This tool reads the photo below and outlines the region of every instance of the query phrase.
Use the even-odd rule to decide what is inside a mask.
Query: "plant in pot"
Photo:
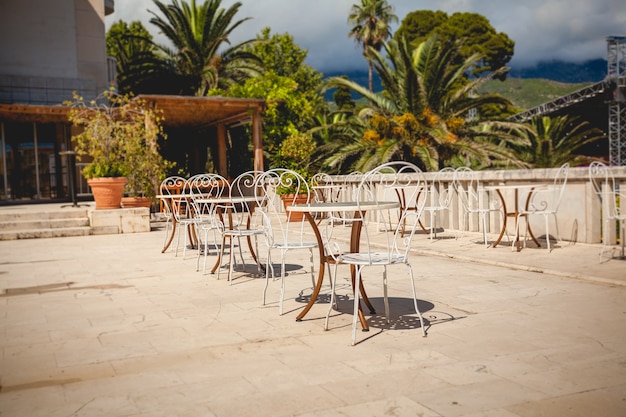
[[[152,198],[156,195],[157,183],[165,173],[170,164],[159,154],[158,136],[164,137],[161,114],[147,105],[143,100],[135,99],[128,95],[120,95],[111,90],[107,90],[99,97],[88,102],[75,93],[73,101],[67,102],[71,109],[67,117],[74,127],[72,138],[78,161],[86,158],[88,164],[82,172],[92,190],[96,204],[96,209],[107,209],[120,208],[122,196],[125,190],[135,195],[139,193]],[[112,183],[114,188],[102,189]]]
[[[128,179],[125,189],[125,193],[122,202],[123,207],[147,207],[156,206],[156,196],[161,182],[165,179],[168,169],[172,168],[174,163],[168,161],[161,155],[158,142],[159,137],[166,138],[162,125],[162,116],[154,109],[147,109],[141,100],[135,99],[134,104],[144,108],[144,115],[147,122],[144,126],[145,130],[142,135],[138,135],[131,140],[126,140],[124,144],[125,162],[128,168],[126,175]]]
[[[289,169],[294,171],[301,175],[310,187],[311,174],[309,170],[312,156],[315,151],[317,146],[315,141],[311,135],[298,132],[286,138],[281,144],[277,154],[276,163],[279,167]],[[277,193],[280,195],[284,205],[302,203],[306,202],[307,195],[296,195],[298,188],[303,189],[297,181],[286,180],[277,189]],[[291,213],[290,221],[300,221],[302,217],[303,213]]]

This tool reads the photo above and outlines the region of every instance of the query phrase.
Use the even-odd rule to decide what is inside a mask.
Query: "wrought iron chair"
[[[546,187],[532,190],[532,193],[526,207],[520,209],[517,214],[515,236],[512,244],[513,250],[517,250],[516,245],[520,235],[519,232],[520,217],[526,217],[526,232],[524,242],[525,245],[528,233],[530,218],[532,216],[543,216],[545,225],[547,248],[551,253],[550,234],[549,224],[550,218],[554,219],[556,232],[557,242],[561,241],[558,225],[557,215],[562,197],[564,193],[568,177],[569,169],[569,164],[565,162],[558,170],[551,185]]]
[[[254,188],[258,185],[256,177],[262,173],[249,171],[241,174],[231,181],[228,190],[228,199],[218,204],[218,210],[224,225],[222,232],[222,244],[219,259],[222,260],[228,239],[229,259],[228,281],[231,285],[233,272],[236,264],[234,243],[236,239],[239,250],[239,255],[243,266],[245,269],[245,259],[243,253],[241,239],[245,239],[249,247],[250,253],[257,265],[259,274],[263,271],[258,258],[258,241],[257,237],[263,235],[264,231],[257,222],[259,216],[255,214],[256,201]],[[219,278],[221,267],[217,263],[217,278]],[[254,238],[254,250],[252,244],[251,238]]]
[[[329,317],[335,302],[337,271],[338,265],[349,265],[355,268],[353,287],[354,298],[352,332],[352,345],[356,344],[356,331],[360,305],[360,292],[363,269],[368,266],[383,266],[383,279],[385,314],[387,322],[391,322],[387,286],[387,267],[393,265],[403,265],[407,267],[412,291],[414,307],[420,321],[423,337],[426,335],[423,319],[418,307],[413,273],[409,258],[411,243],[424,207],[424,200],[416,197],[422,181],[421,171],[415,165],[405,162],[391,162],[382,165],[366,173],[357,189],[356,196],[356,203],[359,208],[350,220],[354,226],[360,227],[360,232],[351,232],[352,238],[360,240],[350,244],[351,248],[347,250],[341,240],[335,237],[335,222],[326,222],[322,230],[323,239],[329,262],[334,267],[331,276],[331,300],[325,323],[325,329],[328,329]],[[389,224],[392,216],[400,210],[385,208],[388,203],[379,198],[384,195],[384,188],[401,186],[410,191],[408,197],[413,201],[419,201],[415,210],[404,210],[400,216],[400,221],[392,232],[380,231],[380,224]],[[407,236],[402,237],[405,223],[407,227]],[[373,221],[377,217],[377,222]]]
[[[426,182],[425,187],[424,186],[426,192],[419,196],[419,199],[425,198],[425,202],[423,207],[423,211],[429,214],[430,225],[429,226],[429,231],[430,239],[436,238],[437,230],[437,220],[438,214],[448,210],[451,200],[452,181],[446,181],[444,177],[450,173],[454,174],[454,168],[446,167],[437,172],[432,182]]]
[[[309,186],[303,177],[293,170],[279,168],[266,171],[257,177],[257,182],[254,187],[256,200],[256,210],[262,217],[260,225],[264,232],[263,234],[267,248],[266,269],[266,281],[263,293],[263,306],[266,302],[266,295],[270,275],[275,278],[275,273],[271,255],[273,250],[277,250],[280,254],[281,270],[280,269],[281,291],[279,306],[279,314],[283,315],[283,304],[285,289],[285,258],[288,251],[300,249],[306,249],[310,252],[311,270],[311,282],[315,285],[313,249],[317,247],[317,241],[305,241],[305,228],[311,227],[302,213],[294,213],[284,209],[288,204],[310,203],[312,199]]]
[[[601,162],[592,162],[589,167],[589,177],[602,204],[602,216],[604,220],[602,232],[603,236],[602,238],[603,246],[600,255],[601,260],[605,251],[610,234],[611,221],[615,228],[615,222],[619,222],[621,252],[620,259],[625,259],[625,244],[624,240],[626,237],[625,229],[626,217],[626,210],[623,208],[626,204],[626,192],[620,188],[621,184],[615,179],[607,165]]]
[[[161,196],[160,207],[161,212],[166,221],[165,228],[165,235],[163,248],[163,252],[168,248],[168,242],[172,240],[172,234],[177,232],[175,223],[175,218],[173,213],[171,196],[175,194],[180,194],[186,180],[185,178],[178,176],[170,176],[162,181],[159,188],[159,192]]]
[[[491,198],[489,194],[481,192],[481,185],[474,172],[470,167],[460,167],[455,170],[453,185],[458,197],[463,205],[464,213],[464,223],[463,232],[468,228],[467,222],[469,216],[475,215],[479,216],[482,224],[483,240],[486,247],[490,245],[487,238],[488,223],[487,221],[489,213],[498,213],[502,221],[504,220],[504,210],[502,205],[502,201],[498,198]]]
[[[206,270],[206,264],[209,251],[209,234],[213,233],[213,246],[217,249],[217,234],[222,232],[224,225],[218,215],[218,204],[211,199],[224,197],[228,195],[229,184],[227,179],[218,174],[207,173],[194,175],[189,181],[190,187],[191,201],[193,205],[193,218],[192,222],[198,239],[198,248],[196,260],[196,271],[199,271],[199,265],[201,253],[204,257],[203,266],[203,274]]]

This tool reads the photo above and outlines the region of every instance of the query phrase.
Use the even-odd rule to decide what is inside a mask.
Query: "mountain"
[[[510,69],[509,76],[513,78],[541,78],[564,83],[593,83],[602,81],[607,76],[607,61],[603,59],[597,59],[588,61],[581,63],[573,63],[555,60],[547,62],[539,62],[535,67],[515,68]]]

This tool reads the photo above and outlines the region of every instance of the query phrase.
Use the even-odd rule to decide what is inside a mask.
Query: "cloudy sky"
[[[622,0],[388,0],[400,22],[408,12],[419,10],[441,10],[451,14],[455,12],[474,12],[484,15],[498,32],[504,32],[515,41],[515,53],[510,65],[519,68],[531,66],[540,61],[556,59],[572,62],[581,62],[589,59],[606,58],[606,35],[626,36],[626,2]],[[308,50],[307,63],[322,72],[335,72],[366,69],[359,47],[347,35],[350,28],[346,22],[350,7],[361,0],[240,0],[242,5],[236,18],[252,18],[235,29],[231,39],[233,43],[253,38],[265,27],[270,27],[273,33],[289,33],[300,47]],[[159,43],[165,43],[164,37],[160,37],[155,26],[148,22],[152,16],[147,10],[158,11],[152,0],[115,0],[115,13],[106,18],[107,28],[119,19],[129,22],[139,19]],[[222,0],[222,5],[227,8],[233,4],[234,0]],[[160,0],[167,5],[170,0]]]

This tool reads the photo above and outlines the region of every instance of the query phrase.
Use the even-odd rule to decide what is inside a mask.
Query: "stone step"
[[[18,208],[4,208],[0,213],[0,225],[8,222],[27,221],[56,220],[67,219],[88,218],[88,209],[71,209],[65,210],[61,209],[53,210],[22,210]]]
[[[73,208],[45,205],[39,206],[12,206],[0,207],[0,240],[8,240],[92,235],[147,232],[151,231],[151,215],[149,208],[125,208],[110,210],[96,210],[92,208]]]
[[[89,227],[89,218],[86,216],[81,218],[44,219],[30,220],[22,220],[6,221],[0,218],[0,232],[7,232],[25,230],[50,229],[59,229],[68,228],[85,227]]]
[[[28,230],[26,229],[11,231],[0,231],[0,241],[9,240],[43,238],[78,236],[86,236],[92,234],[89,225],[84,227],[68,227],[58,228],[36,229],[32,229]]]
[[[0,240],[8,240],[42,238],[62,237],[73,236],[84,236],[92,234],[88,211],[87,209],[58,209],[52,210],[48,209],[25,209],[18,206],[5,208],[0,213]]]

